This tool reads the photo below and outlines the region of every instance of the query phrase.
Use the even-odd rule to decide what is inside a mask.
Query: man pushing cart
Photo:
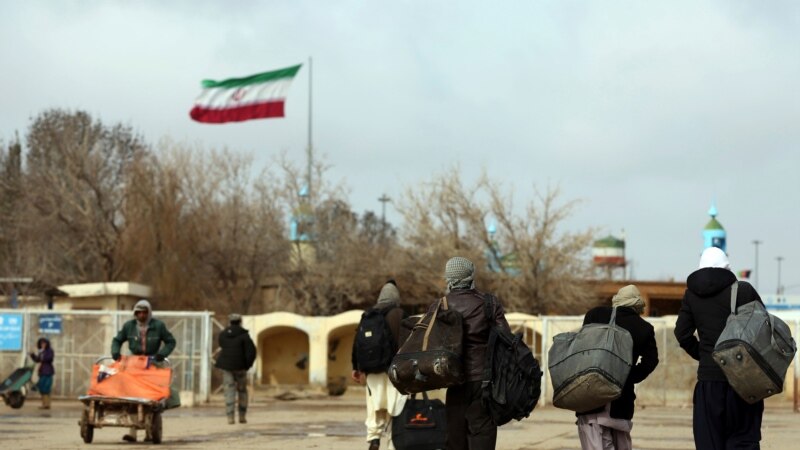
[[[137,302],[133,309],[135,319],[126,322],[112,341],[111,354],[114,362],[107,365],[100,360],[95,364],[89,395],[80,398],[88,406],[81,423],[81,433],[85,442],[91,442],[92,427],[86,434],[87,426],[130,426],[129,433],[123,436],[123,441],[136,442],[138,429],[146,429],[145,441],[161,441],[161,411],[180,406],[178,391],[171,387],[171,370],[166,359],[175,347],[176,341],[163,322],[153,317],[151,304],[143,299]],[[106,410],[122,409],[122,414],[111,414],[112,421],[96,422],[98,404]],[[122,344],[127,341],[132,356],[123,358],[121,354]]]

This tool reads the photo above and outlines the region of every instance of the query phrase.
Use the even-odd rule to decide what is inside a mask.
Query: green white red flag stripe
[[[246,77],[228,79],[220,81],[208,80],[202,80],[203,91],[196,100],[194,106],[190,112],[190,117],[196,121],[206,123],[216,123],[235,122],[261,118],[284,117],[284,108],[286,97],[292,81],[302,65],[297,65],[291,67],[257,74]]]

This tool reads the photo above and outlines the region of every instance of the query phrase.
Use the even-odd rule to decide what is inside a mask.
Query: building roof
[[[71,298],[89,297],[122,295],[136,297],[149,298],[152,293],[151,288],[145,285],[129,282],[103,282],[101,283],[89,283],[65,285],[58,286],[58,289],[64,292]]]

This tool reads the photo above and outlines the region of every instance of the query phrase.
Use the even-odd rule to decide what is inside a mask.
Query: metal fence
[[[688,356],[678,344],[674,336],[674,320],[659,318],[645,318],[654,326],[659,355],[659,364],[653,373],[644,381],[636,386],[637,403],[641,405],[691,405],[693,389],[696,380],[697,361]],[[555,335],[564,332],[575,331],[581,327],[583,316],[544,316],[539,319],[540,323],[512,324],[520,328],[525,327],[526,340],[531,346],[542,367],[543,375],[541,384],[542,394],[540,398],[540,405],[552,403],[553,389],[547,369],[549,363],[547,355]],[[794,390],[794,409],[800,411],[800,401],[798,397],[798,389],[800,374],[800,354],[797,354],[785,382],[785,390]],[[800,321],[786,321],[794,332],[795,339],[800,335]]]
[[[35,350],[36,342],[40,337],[48,338],[55,353],[53,395],[57,397],[73,397],[85,394],[88,388],[93,364],[98,357],[110,354],[111,340],[125,322],[132,319],[131,311],[93,311],[71,310],[67,311],[0,309],[0,314],[21,315],[23,320],[21,333],[22,347],[19,351],[0,351],[0,379],[4,378],[20,366],[32,363],[26,354]],[[173,370],[173,384],[179,391],[192,391],[198,401],[208,401],[211,379],[211,321],[213,312],[199,312],[156,311],[154,316],[164,322],[177,341],[176,347],[169,357]],[[59,317],[59,332],[41,333],[40,326],[42,316],[48,318]],[[127,345],[123,343],[123,354],[129,353]]]

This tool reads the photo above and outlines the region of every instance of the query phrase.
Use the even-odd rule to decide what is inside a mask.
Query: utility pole
[[[309,204],[312,197],[312,181],[313,159],[312,128],[312,60],[309,56],[308,66],[309,64],[308,93],[308,134],[307,157],[307,175],[306,182],[308,198],[309,198]]]
[[[378,199],[382,204],[382,213],[381,217],[382,225],[382,233],[385,238],[386,220],[386,203],[392,200],[390,199],[392,198],[388,197],[385,193],[380,197]]]
[[[754,268],[755,276],[754,275],[755,287],[757,291],[758,289],[758,284],[759,270],[758,266],[759,262],[759,246],[763,241],[757,239],[752,241],[755,247],[755,264]]]
[[[782,294],[781,283],[781,264],[784,257],[780,256],[779,255],[776,259],[778,263],[778,270],[777,285],[777,289],[776,293],[778,297]]]

